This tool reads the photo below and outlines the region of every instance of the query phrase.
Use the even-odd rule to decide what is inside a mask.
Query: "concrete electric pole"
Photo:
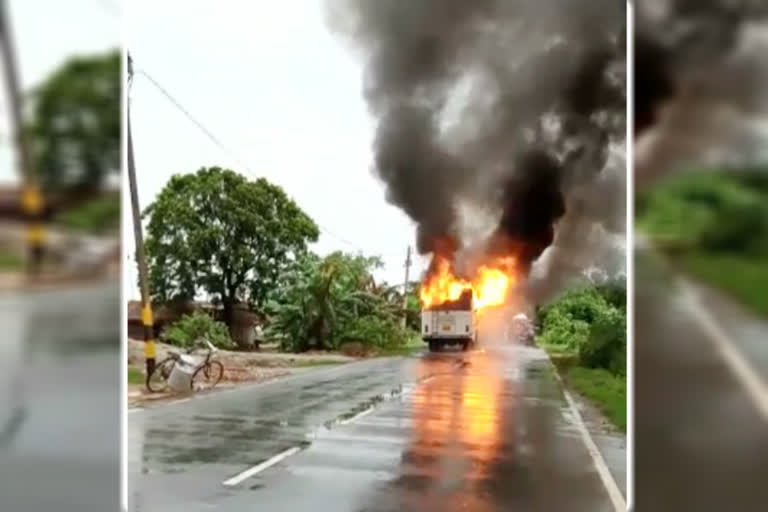
[[[141,318],[143,326],[145,346],[144,350],[147,376],[154,370],[156,354],[154,339],[154,322],[150,295],[141,221],[141,213],[138,196],[132,140],[130,109],[130,97],[129,95],[127,109],[127,169],[129,181],[135,243],[136,249],[135,257],[138,269],[141,294]],[[132,58],[128,54],[128,69],[129,91],[133,76]]]
[[[21,206],[27,221],[27,244],[29,253],[28,268],[29,276],[36,277],[41,271],[44,254],[45,228],[43,223],[44,203],[38,176],[35,170],[29,142],[24,134],[22,114],[22,105],[21,92],[8,8],[7,0],[0,0],[0,52],[4,68],[5,80],[10,102],[11,122],[18,159],[19,173],[23,183],[22,187]]]

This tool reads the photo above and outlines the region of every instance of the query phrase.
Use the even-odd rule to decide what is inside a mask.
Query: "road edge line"
[[[616,512],[627,512],[627,507],[626,500],[619,488],[604,459],[585,424],[581,415],[573,399],[557,369],[546,351],[543,350],[547,357],[554,372],[555,377],[561,386],[564,395],[574,417],[574,422],[580,434],[589,454],[593,460],[594,464]]]
[[[224,481],[222,485],[229,487],[235,486],[276,464],[300,451],[303,448],[300,446],[295,446],[277,454],[274,456]]]
[[[743,387],[757,411],[764,420],[768,422],[768,386],[755,370],[746,360],[744,356],[715,319],[707,313],[701,304],[698,292],[687,281],[682,280],[684,292],[683,298],[684,304],[707,334],[721,358],[739,383]]]

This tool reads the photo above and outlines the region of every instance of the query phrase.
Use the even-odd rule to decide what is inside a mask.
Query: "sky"
[[[9,0],[10,17],[16,50],[18,69],[23,90],[28,91],[43,80],[70,57],[75,55],[101,53],[119,46],[121,40],[119,0],[69,0],[65,2],[46,0]],[[0,164],[0,182],[16,182],[17,176],[14,164],[15,155],[11,147],[8,102],[4,81],[0,87]]]
[[[314,250],[320,254],[342,250],[382,256],[386,267],[376,276],[391,283],[402,283],[407,246],[414,244],[414,226],[405,214],[386,202],[384,187],[371,171],[374,124],[362,97],[362,61],[325,27],[323,0],[286,0],[279,2],[176,0],[133,0],[124,3],[126,45],[134,60],[135,75],[131,95],[131,118],[139,197],[142,208],[151,202],[173,173],[191,173],[205,166],[225,166],[250,178],[263,177],[279,185],[324,229]],[[141,72],[150,75],[225,146],[223,150],[171,103]],[[125,284],[130,299],[138,298],[135,267],[131,258]],[[427,261],[417,257],[411,269],[411,278],[418,278]],[[133,237],[124,235],[127,254],[134,254]],[[130,235],[130,225],[123,232]]]

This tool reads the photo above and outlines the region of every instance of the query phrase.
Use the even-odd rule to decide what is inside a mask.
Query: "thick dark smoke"
[[[571,216],[570,225],[603,225],[606,232],[623,225],[624,211],[601,190],[602,197],[590,197],[591,184],[608,183],[623,187],[623,180],[606,179],[606,175],[625,171],[607,166],[610,145],[622,144],[625,134],[625,4],[615,0],[532,1],[524,0],[330,0],[329,19],[332,27],[350,40],[365,58],[364,96],[378,123],[374,146],[374,172],[385,184],[388,201],[402,208],[417,225],[417,249],[422,253],[437,253],[450,258],[466,244],[460,231],[459,204],[468,203],[498,212],[498,224],[486,246],[491,254],[517,255],[526,271],[553,242],[573,242],[575,238],[558,236],[556,223]],[[611,204],[583,207],[584,201]],[[622,187],[610,193],[625,195]]]
[[[489,251],[500,256],[515,254],[520,261],[522,269],[526,275],[532,264],[554,240],[554,224],[565,212],[565,203],[561,187],[562,170],[560,163],[543,151],[532,151],[525,154],[518,163],[520,167],[529,171],[515,176],[507,183],[503,194],[505,207],[497,229],[490,241]]]
[[[755,129],[755,123],[768,114],[765,91],[768,86],[768,61],[764,58],[768,47],[768,2],[760,0],[646,0],[638,4],[635,35],[635,133],[639,136],[636,167],[636,184],[641,188],[677,169],[707,166],[742,165],[765,159],[765,137],[761,128]]]

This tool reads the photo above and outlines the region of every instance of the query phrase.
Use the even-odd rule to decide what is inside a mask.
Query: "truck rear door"
[[[437,322],[436,328],[439,336],[453,336],[457,334],[456,318],[452,311],[438,311],[436,316]]]

